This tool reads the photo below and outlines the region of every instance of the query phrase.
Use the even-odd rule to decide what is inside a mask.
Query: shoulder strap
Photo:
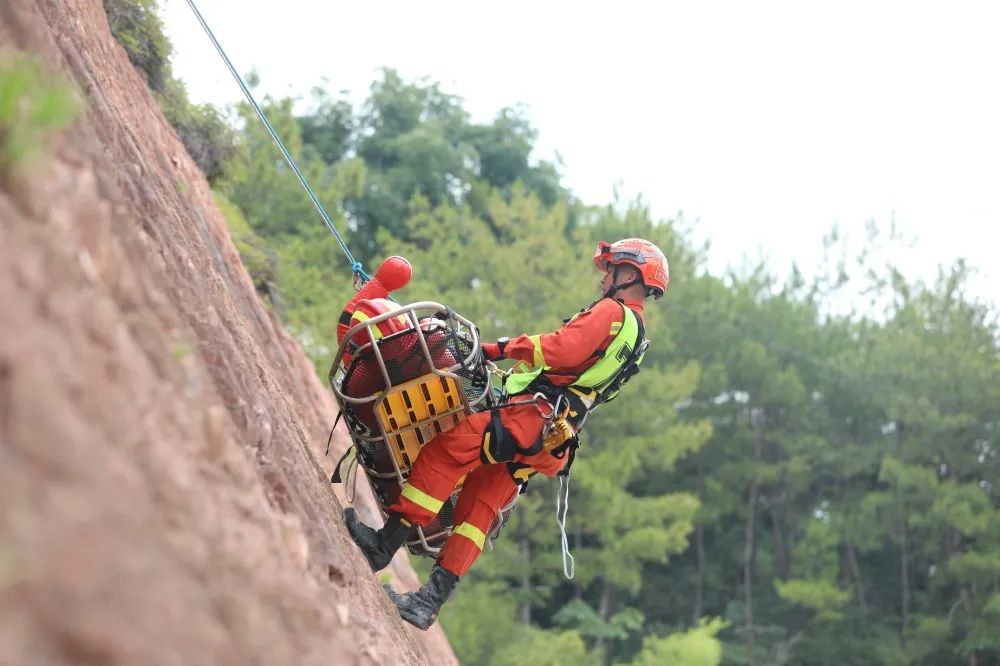
[[[627,345],[620,347],[617,357],[621,360],[621,363],[610,378],[606,381],[600,389],[595,405],[608,402],[616,398],[623,385],[639,372],[639,366],[649,343],[645,338],[644,325],[641,318],[626,306],[622,304],[627,321],[629,317],[633,319],[637,328],[635,340],[631,348]],[[624,334],[627,326],[623,325],[622,331],[619,335]]]
[[[603,393],[618,375],[623,367],[628,364],[635,350],[639,348],[643,339],[643,329],[640,318],[629,308],[619,301],[616,301],[622,309],[623,315],[623,320],[620,327],[599,359],[588,368],[574,381],[573,385],[581,388],[590,389]]]

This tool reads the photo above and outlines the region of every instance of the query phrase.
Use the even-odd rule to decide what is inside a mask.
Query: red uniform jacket
[[[617,301],[606,298],[597,302],[591,309],[584,311],[553,333],[533,336],[523,335],[510,341],[504,351],[505,358],[523,361],[533,366],[543,365],[548,366],[547,374],[576,378],[597,361],[595,353],[607,347],[618,330],[614,325],[623,323],[624,314]],[[623,302],[642,319],[644,302],[640,300],[631,300]],[[482,347],[488,358],[495,360],[499,354],[497,344],[484,343]],[[558,377],[552,378],[558,382]]]
[[[522,335],[508,342],[504,350],[504,357],[537,366],[549,366],[544,372],[555,385],[569,385],[600,358],[597,352],[607,348],[623,323],[624,313],[618,301],[604,298],[554,332],[540,335]],[[539,437],[543,423],[534,404],[520,407],[512,406],[503,410],[504,424],[521,446],[528,447]],[[554,476],[566,461],[555,458],[545,451],[533,456],[518,457],[519,461],[527,463],[547,476]],[[499,354],[498,344],[485,342],[482,349],[488,358],[496,360]],[[642,319],[644,302],[640,300],[628,300],[623,302]]]

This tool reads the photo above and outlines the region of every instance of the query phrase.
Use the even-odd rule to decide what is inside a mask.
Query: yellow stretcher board
[[[419,454],[420,448],[438,434],[450,429],[462,421],[465,417],[460,390],[454,379],[433,373],[428,373],[403,384],[390,388],[379,402],[376,413],[385,433],[388,447],[400,470],[408,473]]]

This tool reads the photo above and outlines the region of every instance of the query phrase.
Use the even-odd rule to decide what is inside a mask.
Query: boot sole
[[[426,631],[437,621],[438,614],[433,614],[429,622],[423,621],[427,618],[419,618],[398,605],[397,601],[402,595],[396,592],[389,584],[383,586],[392,601],[396,607],[401,619],[421,630]]]
[[[401,611],[400,612],[400,617],[407,622],[419,629],[425,631],[429,629],[436,621],[437,615],[432,616],[430,622],[426,624],[417,620],[416,618]]]

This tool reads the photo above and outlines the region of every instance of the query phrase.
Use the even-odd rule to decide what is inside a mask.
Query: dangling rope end
[[[563,561],[563,570],[565,578],[569,580],[573,579],[575,575],[575,560],[570,551],[566,529],[566,520],[568,512],[569,502],[569,475],[565,476],[559,476],[559,488],[556,494],[556,515],[560,530],[562,555]]]

